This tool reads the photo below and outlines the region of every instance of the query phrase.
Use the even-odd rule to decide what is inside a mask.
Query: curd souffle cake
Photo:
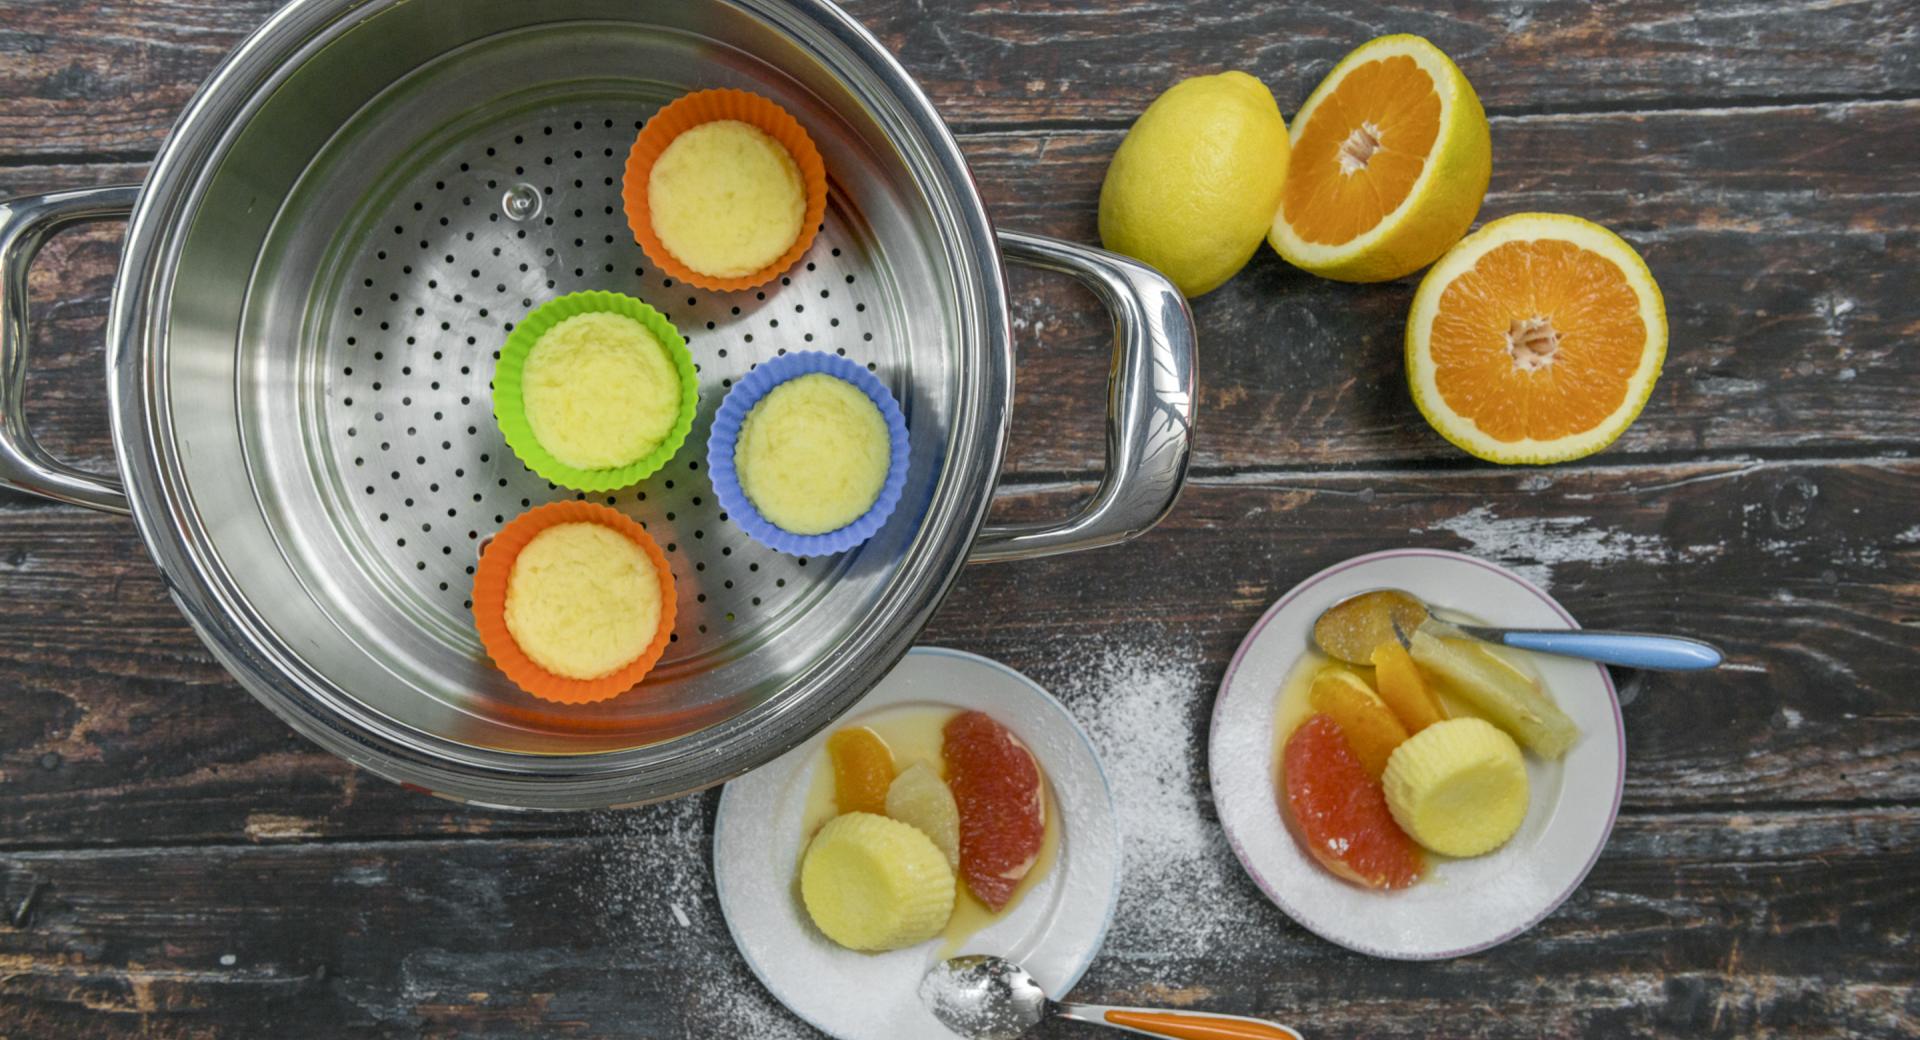
[[[537,441],[559,462],[581,470],[612,468],[638,461],[659,447],[671,433],[681,411],[681,385],[677,369],[665,346],[641,322],[621,314],[594,312],[568,317],[542,335],[528,354],[522,372],[522,400],[525,417]]]
[[[784,530],[801,535],[821,534],[843,528],[867,512],[879,499],[889,471],[891,445],[889,428],[879,408],[858,387],[827,374],[811,373],[779,384],[754,405],[741,427],[733,458],[742,490],[765,520]]]
[[[681,262],[699,273],[718,278],[733,278],[754,274],[779,260],[802,235],[807,203],[806,183],[793,157],[781,143],[759,128],[738,120],[720,120],[696,126],[677,135],[655,162],[648,178],[648,201],[651,224],[661,243]]]
[[[540,532],[520,550],[509,575],[505,605],[506,627],[520,648],[536,665],[563,678],[589,680],[612,674],[642,656],[656,638],[662,615],[662,584],[650,555],[625,535],[595,522],[562,523]]]

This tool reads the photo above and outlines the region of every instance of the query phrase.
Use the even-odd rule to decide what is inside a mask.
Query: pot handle
[[[0,485],[63,502],[123,515],[130,511],[124,489],[117,477],[87,473],[53,458],[35,439],[27,425],[23,408],[29,349],[28,272],[33,259],[51,235],[74,224],[128,217],[140,192],[137,184],[72,190],[0,201]]]
[[[1008,261],[1073,276],[1092,290],[1113,318],[1115,337],[1108,392],[1106,470],[1091,500],[1067,520],[985,526],[975,542],[969,562],[992,562],[1040,557],[1115,544],[1145,533],[1171,511],[1181,491],[1189,462],[1198,398],[1196,332],[1185,298],[1167,278],[1146,264],[1105,251],[1041,236],[1001,230],[998,240]]]

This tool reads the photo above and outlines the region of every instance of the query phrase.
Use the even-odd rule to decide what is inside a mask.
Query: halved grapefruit
[[[1318,276],[1349,282],[1378,282],[1399,278],[1432,263],[1465,234],[1477,214],[1490,180],[1491,152],[1488,123],[1476,93],[1456,65],[1431,42],[1414,35],[1392,35],[1367,42],[1340,61],[1303,104],[1290,127],[1292,157],[1280,207],[1270,228],[1269,243],[1287,261]]]
[[[1498,463],[1550,463],[1585,457],[1612,443],[1637,417],[1652,391],[1665,357],[1668,331],[1662,294],[1643,260],[1624,240],[1600,225],[1569,215],[1526,213],[1495,220],[1460,242],[1427,273],[1415,295],[1406,333],[1406,360],[1411,394],[1425,418],[1447,439],[1475,456]]]

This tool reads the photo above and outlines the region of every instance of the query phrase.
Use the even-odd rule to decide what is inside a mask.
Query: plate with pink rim
[[[1526,754],[1531,801],[1522,827],[1503,847],[1482,857],[1452,860],[1430,855],[1427,875],[1406,890],[1376,891],[1342,880],[1319,865],[1290,834],[1277,797],[1280,695],[1292,671],[1309,654],[1312,623],[1324,609],[1352,594],[1384,586],[1404,589],[1433,604],[1504,627],[1578,628],[1571,615],[1544,591],[1504,567],[1442,550],[1402,549],[1365,555],[1334,565],[1301,582],[1271,607],[1253,627],[1230,663],[1216,700],[1209,741],[1209,763],[1216,809],[1231,846],[1253,880],[1267,897],[1302,926],[1336,944],[1376,957],[1413,960],[1451,958],[1484,950],[1526,932],[1576,891],[1606,844],[1618,811],[1625,770],[1624,734],[1617,692],[1604,666],[1545,655],[1528,655],[1525,662],[1581,731],[1581,737],[1558,763]]]
[[[1060,999],[1076,984],[1098,951],[1113,917],[1120,876],[1119,828],[1111,792],[1093,745],[1065,707],[1025,675],[987,658],[946,648],[916,647],[840,721],[775,761],[726,785],[715,822],[713,861],[718,900],[732,937],[750,968],[776,999],[820,1031],[842,1040],[953,1037],[927,1010],[917,993],[922,976],[944,955],[978,953],[1001,955],[1025,966],[1051,997]],[[850,726],[873,726],[885,736],[889,727],[968,710],[982,711],[1003,723],[1034,753],[1045,778],[1059,838],[1052,863],[1018,902],[994,919],[950,944],[937,939],[886,953],[858,953],[833,944],[813,925],[798,895],[797,872],[810,833],[803,824],[816,793],[831,792],[832,770],[823,746],[832,732]],[[896,754],[924,751],[895,743]]]

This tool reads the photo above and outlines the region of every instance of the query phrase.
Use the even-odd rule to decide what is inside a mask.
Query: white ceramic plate
[[[1089,740],[1062,705],[1030,679],[994,661],[949,649],[916,648],[839,723],[772,763],[726,786],[720,802],[713,845],[717,895],[733,939],[755,974],[778,1000],[813,1026],[841,1040],[951,1037],[920,1003],[916,987],[939,953],[938,941],[884,954],[858,954],[831,943],[811,924],[797,894],[796,875],[802,849],[802,818],[815,770],[825,767],[824,741],[831,732],[884,708],[925,704],[984,711],[1008,727],[1034,752],[1049,782],[1060,819],[1060,846],[1053,868],[1010,912],[970,938],[958,952],[1003,955],[1025,966],[1052,997],[1061,997],[1078,981],[1106,936],[1118,890],[1120,857],[1115,813],[1106,778]]]
[[[1539,654],[1530,658],[1552,696],[1580,727],[1583,736],[1559,763],[1526,756],[1533,797],[1520,831],[1502,849],[1481,858],[1433,862],[1428,876],[1407,890],[1379,893],[1342,881],[1317,864],[1287,831],[1275,794],[1275,709],[1282,684],[1309,644],[1312,623],[1325,608],[1354,593],[1380,587],[1400,587],[1440,607],[1456,609],[1499,626],[1577,628],[1571,616],[1542,590],[1504,568],[1466,556],[1437,550],[1396,550],[1358,557],[1317,573],[1284,596],[1254,626],[1231,662],[1216,702],[1210,737],[1210,766],[1217,812],[1231,844],[1252,879],[1275,904],[1307,929],[1339,945],[1373,956],[1400,959],[1441,959],[1477,952],[1518,936],[1558,907],[1582,882],[1608,840],[1620,802],[1625,764],[1621,713],[1611,678],[1602,666]]]

